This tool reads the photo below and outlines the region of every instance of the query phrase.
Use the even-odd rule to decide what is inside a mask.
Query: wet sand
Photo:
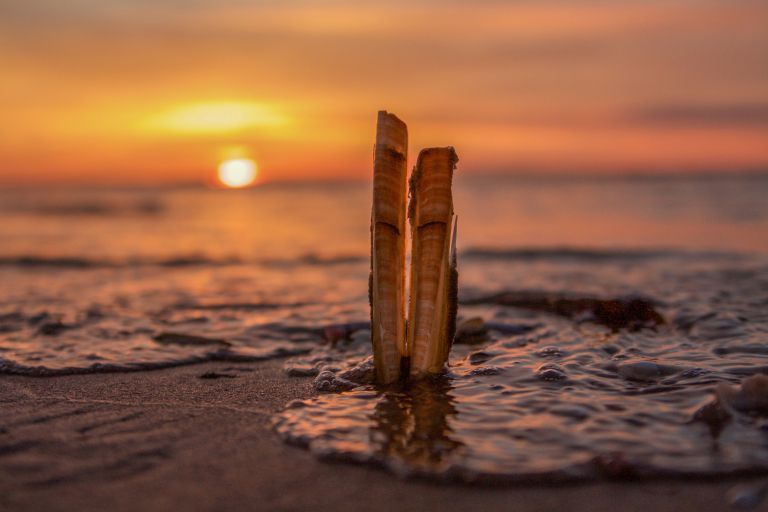
[[[321,462],[304,450],[283,444],[269,427],[272,415],[292,399],[312,396],[311,378],[286,378],[280,360],[246,364],[210,363],[149,372],[79,375],[45,378],[0,376],[0,510],[185,510],[389,510],[499,510],[532,511],[564,510],[579,511],[636,511],[728,510],[727,492],[737,483],[755,481],[731,479],[621,482],[561,486],[523,485],[490,487],[446,486],[426,482],[406,481],[370,467]]]

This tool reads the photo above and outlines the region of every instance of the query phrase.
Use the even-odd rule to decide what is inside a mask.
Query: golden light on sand
[[[231,188],[240,188],[248,186],[254,183],[258,173],[258,169],[255,161],[245,158],[234,158],[223,161],[218,168],[218,180],[225,186]]]

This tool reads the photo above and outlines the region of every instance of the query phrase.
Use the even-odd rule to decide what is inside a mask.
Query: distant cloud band
[[[671,105],[652,107],[634,111],[629,116],[630,121],[645,124],[668,125],[703,126],[709,127],[714,126],[768,126],[768,104],[733,104],[731,105]]]

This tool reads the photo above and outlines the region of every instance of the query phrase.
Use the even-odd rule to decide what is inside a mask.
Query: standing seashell
[[[408,334],[408,349],[410,357],[410,374],[414,377],[437,373],[442,370],[447,360],[455,332],[457,304],[456,233],[456,218],[454,214],[452,198],[452,176],[458,159],[452,147],[440,148],[429,148],[421,151],[410,182],[409,218],[411,223],[412,242],[411,281]]]
[[[372,340],[377,381],[384,385],[399,380],[401,360],[406,353],[405,340],[405,220],[407,185],[407,127],[401,120],[385,111],[379,111],[374,160],[373,203],[371,223],[371,237],[372,245],[369,293],[371,312]]]

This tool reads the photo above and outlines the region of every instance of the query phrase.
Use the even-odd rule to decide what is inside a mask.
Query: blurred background
[[[413,148],[452,144],[458,147],[462,173],[651,174],[763,171],[768,163],[768,2],[750,0],[548,0],[482,1],[234,0],[70,0],[0,1],[0,106],[5,126],[0,146],[0,182],[5,185],[198,183],[208,179],[221,160],[233,154],[257,159],[263,181],[369,178],[375,114],[378,109],[392,110],[409,123]]]
[[[90,255],[96,257],[197,254],[250,258],[256,253],[364,254],[367,250],[367,230],[376,110],[392,110],[409,124],[412,161],[421,147],[453,144],[458,150],[457,195],[463,246],[656,247],[766,252],[768,142],[768,1],[659,0],[374,1],[110,0],[0,0],[0,106],[4,127],[0,145],[0,233],[3,257]]]

